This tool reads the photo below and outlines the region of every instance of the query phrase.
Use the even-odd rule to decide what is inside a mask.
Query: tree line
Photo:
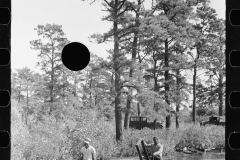
[[[218,18],[215,10],[209,6],[209,0],[154,0],[150,1],[140,0],[103,0],[101,3],[108,15],[101,20],[112,22],[112,27],[108,32],[101,34],[97,33],[90,36],[96,43],[113,42],[113,49],[108,50],[109,57],[104,59],[92,53],[90,63],[84,70],[76,72],[68,70],[61,62],[61,51],[66,44],[70,43],[62,29],[61,25],[54,24],[38,25],[35,29],[41,38],[30,42],[31,48],[39,51],[38,56],[40,60],[37,64],[43,73],[35,73],[29,68],[18,69],[12,73],[12,97],[26,104],[24,118],[27,124],[27,115],[38,112],[37,120],[41,119],[41,114],[55,115],[56,119],[61,118],[58,108],[50,105],[41,108],[32,106],[43,103],[56,103],[60,102],[66,105],[71,104],[76,110],[91,109],[97,112],[99,117],[103,117],[108,120],[115,120],[116,130],[116,140],[120,142],[123,138],[123,129],[128,129],[130,116],[134,114],[151,115],[154,119],[164,117],[166,129],[170,127],[172,118],[174,115],[177,129],[179,125],[179,111],[181,107],[192,107],[192,122],[196,123],[196,115],[205,115],[218,109],[217,114],[221,116],[225,114],[224,96],[225,98],[225,21]]]

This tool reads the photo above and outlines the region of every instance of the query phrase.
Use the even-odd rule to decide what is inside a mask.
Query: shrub
[[[220,126],[216,126],[212,125],[211,126],[201,127],[198,125],[192,125],[184,130],[184,131],[181,138],[177,144],[183,147],[187,146],[196,147],[200,146],[201,145],[206,145],[205,148],[216,148],[220,146],[224,146],[225,144],[225,131],[224,127]]]
[[[28,128],[24,122],[22,120],[22,114],[21,116],[22,109],[22,105],[18,104],[17,103],[15,100],[12,100],[11,103],[12,104],[11,111],[11,151],[11,159],[15,160],[19,160],[23,159],[23,155],[29,156],[27,154],[27,150],[30,148],[31,144],[31,137],[29,133]]]
[[[83,140],[87,137],[91,138],[92,143],[91,143],[95,148],[97,152],[97,158],[109,159],[111,158],[113,154],[117,152],[116,147],[114,129],[111,124],[102,120],[96,120],[92,121],[88,120],[89,121],[80,122],[82,123],[79,122],[74,133],[73,132],[72,141],[72,153],[78,155],[79,155]]]
[[[132,129],[124,130],[124,138],[122,143],[117,144],[115,140],[115,125],[114,121],[105,121],[102,119],[96,119],[94,111],[85,110],[83,111],[77,111],[72,107],[63,106],[52,111],[52,115],[46,115],[42,114],[42,120],[35,124],[35,122],[30,129],[22,122],[21,115],[21,105],[14,102],[12,102],[12,118],[11,116],[12,124],[12,159],[18,159],[29,158],[31,159],[43,157],[42,158],[51,160],[56,159],[63,159],[74,160],[78,158],[80,150],[82,146],[82,142],[85,137],[89,137],[92,141],[92,145],[96,148],[97,153],[97,157],[106,160],[121,156],[122,157],[137,156],[137,152],[135,146],[139,139],[143,139],[148,143],[152,142],[152,138],[155,136],[160,139],[160,143],[164,146],[163,155],[171,154],[175,152],[174,149],[177,144],[184,146],[196,146],[202,143],[207,144],[207,147],[224,147],[225,143],[225,131],[224,127],[214,126],[209,126],[201,127],[198,125],[193,125],[189,123],[180,123],[180,128],[176,129],[173,122],[171,129],[164,129],[152,130],[148,128],[145,128],[141,130],[136,130]],[[57,121],[56,115],[62,115]]]
[[[171,128],[172,129],[167,129],[151,130],[147,128],[145,128],[142,130],[135,130],[131,129],[124,131],[124,139],[120,147],[121,156],[125,157],[134,156],[138,156],[135,146],[139,139],[143,139],[148,143],[153,143],[152,138],[155,136],[159,138],[160,142],[163,146],[164,147],[163,151],[163,155],[169,155],[174,154],[175,150],[175,146],[178,144],[182,144],[182,146],[198,146],[203,143],[206,144],[207,149],[208,148],[215,148],[219,146],[224,146],[225,144],[225,132],[224,127],[216,126],[211,126],[201,127],[198,125],[183,124],[185,123],[181,124],[179,129]]]
[[[155,135],[157,137],[160,139],[160,143],[164,146],[163,153],[163,155],[170,154],[175,150],[173,150],[175,143],[175,141],[179,138],[177,132],[173,130],[164,130],[166,129],[160,130],[162,129],[156,130],[152,130],[148,128],[145,128],[141,130],[134,130],[130,129],[125,131],[124,134],[124,139],[121,145],[121,152],[123,157],[136,156],[137,156],[137,153],[135,145],[138,141],[140,139],[144,139],[144,141],[148,143],[152,143],[153,142],[152,139]]]

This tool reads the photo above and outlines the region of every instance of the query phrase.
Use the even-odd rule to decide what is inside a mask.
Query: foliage
[[[224,145],[224,127],[212,126],[203,127],[188,125],[190,124],[180,123],[180,128],[176,129],[173,127],[168,130],[151,130],[147,128],[140,130],[129,129],[124,131],[124,138],[121,144],[117,144],[115,140],[115,132],[114,121],[106,121],[103,119],[97,119],[95,111],[89,110],[82,110],[78,112],[69,106],[62,106],[62,110],[63,116],[61,120],[56,120],[54,112],[50,115],[46,114],[42,115],[42,120],[37,123],[33,123],[30,129],[21,121],[21,113],[22,105],[17,103],[15,100],[12,100],[12,125],[13,131],[12,133],[13,139],[12,143],[14,152],[13,159],[20,159],[24,157],[28,157],[32,159],[35,157],[48,159],[52,159],[56,158],[61,159],[75,159],[78,157],[80,149],[82,145],[82,141],[85,137],[89,137],[92,141],[92,145],[97,149],[97,158],[110,159],[121,156],[125,157],[137,155],[135,145],[140,138],[142,138],[147,142],[151,142],[154,135],[160,138],[161,142],[164,146],[164,155],[170,154],[174,152],[174,148],[177,143],[184,140],[188,143],[194,143],[198,144],[202,139],[209,139],[210,146],[215,146]],[[45,103],[45,107],[49,106]],[[59,106],[62,104],[54,104]]]
[[[197,148],[200,146],[205,146],[203,147],[207,149],[223,147],[225,146],[225,131],[224,127],[220,126],[212,126],[202,127],[191,125],[188,129],[183,132],[181,138],[178,142],[177,145],[181,147],[192,147]]]
[[[38,50],[41,52],[37,55],[41,60],[41,61],[37,63],[37,64],[45,74],[44,76],[46,85],[47,85],[50,93],[49,92],[50,102],[54,102],[57,97],[58,90],[57,85],[58,87],[58,79],[62,71],[63,70],[61,70],[63,66],[60,62],[61,62],[61,51],[65,45],[66,45],[70,42],[64,37],[65,35],[63,31],[62,30],[62,26],[60,25],[52,24],[46,24],[45,26],[43,25],[39,25],[33,30],[37,30],[37,31],[38,36],[43,36],[43,41],[42,39],[34,40],[30,42],[32,50],[33,49]]]
[[[27,150],[31,148],[31,136],[29,132],[28,128],[24,122],[22,120],[22,113],[23,111],[21,107],[23,106],[19,104],[18,105],[16,100],[12,100],[11,103],[11,139],[12,137],[11,144],[11,159],[16,160],[18,160],[22,158],[22,155],[27,154]]]
[[[102,119],[98,120],[94,120],[86,120],[83,122],[79,122],[76,127],[74,132],[72,134],[72,139],[71,137],[72,145],[72,153],[78,155],[83,141],[85,137],[89,137],[91,139],[92,143],[92,144],[95,148],[97,152],[97,157],[101,158],[102,157],[105,159],[110,159],[112,155],[116,152],[114,128],[110,123],[103,120]]]
[[[148,143],[152,143],[152,138],[155,136],[159,137],[160,141],[160,142],[164,147],[163,151],[163,155],[167,155],[174,154],[175,150],[175,146],[179,143],[183,143],[189,145],[199,145],[203,143],[207,144],[210,147],[217,147],[221,146],[224,147],[225,145],[225,132],[224,127],[216,126],[199,127],[199,125],[190,125],[182,123],[181,124],[179,129],[171,128],[168,130],[154,130],[154,131],[147,128],[144,129],[140,131],[138,130],[129,130],[125,131],[124,135],[125,139],[122,144],[121,147],[121,156],[126,157],[133,156],[137,156],[137,152],[135,146],[139,139],[143,139]]]
[[[137,98],[140,103],[144,108],[143,114],[148,115],[153,119],[156,118],[161,118],[161,119],[167,115],[166,109],[169,109],[169,107],[156,92],[152,91],[143,91],[142,93],[138,94]]]
[[[13,72],[11,76],[12,81],[11,86],[13,94],[12,96],[16,98],[20,102],[22,100],[26,101],[28,106],[29,95],[30,96],[34,90],[33,83],[35,82],[34,77],[35,79],[35,76],[30,68],[25,67],[21,69],[16,69],[16,72]]]
[[[43,72],[35,74],[30,68],[23,68],[12,72],[12,109],[13,135],[14,139],[12,143],[16,152],[12,155],[16,159],[26,158],[63,159],[77,159],[82,140],[86,136],[91,138],[98,153],[98,158],[110,159],[114,156],[131,156],[136,155],[135,145],[139,138],[143,138],[147,141],[151,140],[152,136],[159,136],[164,147],[164,154],[169,154],[173,152],[175,146],[178,142],[197,145],[204,140],[210,146],[224,145],[223,129],[212,125],[201,129],[197,126],[182,126],[192,122],[193,115],[197,114],[196,120],[200,121],[210,115],[217,114],[224,114],[225,76],[225,28],[224,21],[216,17],[216,13],[208,4],[208,0],[202,0],[192,4],[193,1],[175,0],[152,1],[148,10],[142,1],[106,1],[102,3],[108,13],[102,20],[111,21],[114,27],[105,33],[90,36],[99,43],[114,41],[113,49],[109,50],[109,56],[107,60],[103,59],[92,53],[89,65],[83,71],[73,72],[64,67],[61,61],[60,54],[63,47],[69,43],[60,25],[53,24],[39,25],[35,29],[42,39],[30,41],[31,47],[39,51],[38,56],[40,60],[37,64]],[[167,122],[165,130],[123,130],[123,113],[127,116],[137,113],[135,108],[137,103],[141,104],[141,114],[147,116],[152,120],[157,118]],[[180,128],[176,129],[170,126],[171,113],[175,113],[176,123],[180,121]],[[194,96],[193,105],[189,105],[190,97]],[[190,74],[192,83],[187,79]],[[116,144],[115,139],[122,141]],[[201,75],[205,76],[204,80]]]

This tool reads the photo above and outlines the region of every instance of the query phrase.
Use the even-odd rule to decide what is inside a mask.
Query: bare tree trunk
[[[115,77],[115,114],[116,132],[116,140],[121,142],[123,139],[123,134],[122,115],[122,111],[120,103],[120,72],[119,65],[120,67],[118,60],[121,55],[120,56],[119,49],[119,42],[118,23],[117,18],[118,13],[118,9],[119,1],[117,0],[115,0],[114,7],[113,19],[114,19],[113,25],[114,41],[114,51],[113,58]]]
[[[27,127],[28,125],[28,112],[26,108],[25,119],[25,123]]]
[[[65,105],[65,94],[66,84],[65,86],[67,79],[66,74],[64,68],[63,71],[63,81],[62,94],[62,100]]]
[[[132,63],[134,63],[136,59],[137,52],[138,40],[138,28],[140,24],[139,21],[139,16],[138,12],[140,8],[137,9],[135,24],[136,30],[134,32],[134,36],[132,46]],[[124,128],[127,129],[129,128],[129,123],[131,112],[132,96],[133,92],[132,94],[132,89],[129,89],[129,94],[127,100],[125,116],[124,123]],[[133,75],[133,67],[131,67],[130,70],[129,77],[132,77]],[[138,5],[142,4],[141,3],[141,2],[142,1],[138,0]]]
[[[196,108],[196,86],[197,72],[197,60],[199,59],[200,53],[198,47],[197,50],[197,56],[194,63],[194,68],[193,83],[193,98],[192,113],[193,122],[195,125],[196,119],[196,110],[195,112]]]
[[[52,104],[54,101],[54,92],[53,94],[54,90],[54,78],[55,80],[54,73],[55,72],[54,65],[54,45],[52,40],[50,37],[52,44],[52,52],[51,57],[52,55],[51,60],[51,80],[50,95],[51,98],[50,101]],[[50,111],[51,113],[51,108]]]
[[[176,116],[176,128],[179,128],[179,104],[177,104],[176,109],[175,118]]]
[[[21,91],[19,89],[18,98],[18,103],[20,103],[21,97]],[[21,89],[21,85],[20,83],[20,87]]]
[[[176,119],[176,128],[179,128],[179,114],[180,102],[179,98],[180,94],[180,72],[181,71],[177,70],[177,100],[176,111],[175,115]]]
[[[28,84],[27,86],[27,108],[29,105],[29,101],[28,88]]]
[[[165,99],[166,103],[170,106],[169,96],[168,93],[169,95],[169,90],[170,88],[168,82],[169,84],[168,80],[169,82],[169,72],[167,69],[164,74],[165,80]],[[169,67],[169,60],[168,45],[168,41],[166,38],[165,43],[165,53],[164,57],[165,63],[165,67]],[[170,113],[171,114],[169,110],[169,115],[166,116],[166,128],[170,128],[171,122],[171,117]]]
[[[126,109],[124,123],[124,128],[127,129],[129,128],[129,121],[131,114],[131,107],[132,99],[131,95],[128,95],[127,100]],[[131,94],[132,94],[132,92],[128,93]]]
[[[54,87],[54,69],[53,56],[53,52],[52,55],[52,64],[51,68],[52,66],[51,70],[52,68],[51,74],[51,78],[50,91],[50,102],[53,103],[54,101],[53,91]]]
[[[196,119],[195,115],[196,101],[196,76],[197,72],[196,67],[196,63],[195,61],[194,68],[193,83],[193,98],[192,113],[193,123],[195,124]]]
[[[158,83],[157,82],[157,78],[158,78],[156,73],[157,71],[157,59],[154,59],[154,70],[153,74],[154,84],[154,91],[158,93],[159,91]],[[155,112],[159,112],[156,110],[158,110],[156,106],[156,105],[155,101],[154,104],[153,108]]]
[[[141,114],[140,105],[138,101],[137,106],[138,116],[142,115]]]
[[[212,88],[213,88],[212,83],[212,74],[210,77],[211,83],[211,87],[210,86],[211,92],[211,94],[210,94],[212,98],[211,97],[210,104],[211,108],[213,108],[213,95],[212,97],[213,93],[213,89]]]
[[[223,79],[222,81],[223,77],[222,73],[220,70],[219,79],[219,94],[218,92],[219,96],[219,116],[223,116],[223,81],[222,83]]]
[[[91,91],[92,87],[92,73],[90,73],[90,82],[89,86],[90,92],[89,102],[90,104],[90,108],[94,108],[92,106],[92,95]]]
[[[77,97],[77,80],[75,72],[74,75],[74,92],[73,93],[74,97]]]
[[[77,97],[77,83],[76,74],[74,72],[74,88],[72,93],[74,97]],[[74,102],[73,105],[74,109],[76,106],[76,104]]]
[[[154,91],[157,92],[159,91],[158,83],[157,82],[157,78],[158,78],[156,74],[157,70],[157,61],[158,60],[154,59],[154,70],[153,74],[154,84]]]

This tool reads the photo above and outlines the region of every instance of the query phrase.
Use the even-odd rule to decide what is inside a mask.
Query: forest
[[[102,58],[91,52],[91,59],[87,67],[80,71],[71,71],[64,66],[61,60],[61,52],[64,46],[70,43],[60,24],[40,24],[35,29],[39,39],[30,41],[29,45],[33,50],[37,50],[39,60],[36,65],[40,68],[41,74],[27,67],[11,71],[11,102],[12,110],[11,115],[12,127],[12,159],[46,159],[50,160],[77,159],[79,154],[82,141],[86,136],[92,139],[92,145],[96,147],[98,158],[107,159],[121,156],[125,157],[137,155],[134,146],[140,137],[151,141],[151,136],[156,135],[162,138],[162,142],[165,146],[164,154],[170,154],[185,135],[195,143],[199,143],[203,140],[210,145],[224,145],[225,141],[224,132],[224,127],[215,126],[199,127],[199,122],[213,115],[218,116],[225,116],[225,21],[218,18],[215,10],[209,6],[209,0],[154,0],[150,1],[140,0],[102,0],[101,6],[109,14],[101,19],[112,23],[112,27],[105,33],[94,33],[88,38],[94,43],[109,43],[113,48],[107,51],[109,55],[107,59]],[[129,120],[132,115],[148,116],[149,121],[158,120],[164,124],[163,129],[157,130],[146,129],[139,131],[129,128]],[[84,1],[81,3],[94,3],[94,1]]]

